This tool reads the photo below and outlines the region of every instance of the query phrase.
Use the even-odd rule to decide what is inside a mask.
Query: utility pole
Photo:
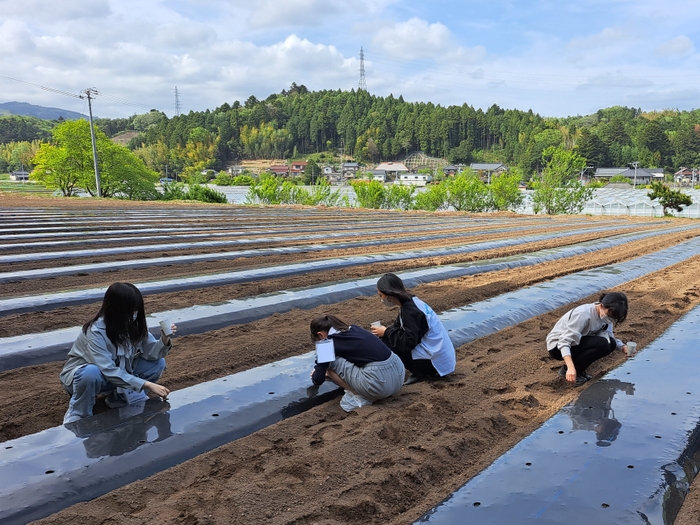
[[[584,174],[590,169],[592,169],[595,167],[586,165],[581,171],[580,174],[580,182],[583,183],[583,178]]]
[[[96,184],[96,196],[101,198],[101,184],[98,166],[98,161],[96,145],[96,141],[93,123],[93,119],[91,105],[91,96],[99,94],[94,88],[89,88],[82,91],[87,96],[89,111],[89,121],[91,136],[93,155],[93,159]]]
[[[636,190],[636,188],[637,168],[639,163],[637,161],[630,163],[634,168],[634,181],[633,188],[635,188]]]

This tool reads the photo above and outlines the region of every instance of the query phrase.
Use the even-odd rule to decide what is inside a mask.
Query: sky
[[[542,116],[559,117],[590,114],[618,104],[647,111],[669,109],[691,110],[700,106],[700,10],[696,0],[519,0],[245,0],[0,0],[0,102],[17,101],[87,113],[87,101],[76,96],[89,87],[98,91],[91,107],[95,116],[119,118],[156,109],[175,116],[177,87],[180,114],[211,109],[255,96],[259,100],[288,88],[294,82],[311,90],[359,88],[362,48],[367,91],[378,96],[399,95],[410,102],[430,102],[444,106],[465,104],[486,110],[494,104],[506,109],[532,110]]]

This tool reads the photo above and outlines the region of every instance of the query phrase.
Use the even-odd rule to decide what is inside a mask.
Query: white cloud
[[[666,41],[657,46],[655,50],[655,55],[662,57],[682,57],[694,51],[694,48],[692,40],[686,36],[682,35]]]
[[[58,1],[34,0],[0,0],[0,11],[4,17],[15,17],[54,23],[60,21],[82,19],[91,19],[107,17],[111,13],[109,0],[64,0]]]
[[[630,35],[626,29],[621,27],[607,27],[598,33],[584,37],[572,38],[567,47],[577,50],[588,50],[592,49],[606,48],[617,45],[621,42],[629,39]]]
[[[27,53],[33,53],[35,45],[31,34],[23,23],[15,21],[8,21],[0,25],[0,54],[6,56],[19,55]]]
[[[351,0],[259,0],[252,4],[254,9],[250,16],[250,23],[255,27],[269,27],[276,26],[289,27],[312,26],[320,23],[329,17],[351,11],[359,6],[359,2]],[[338,19],[339,26],[342,20]]]
[[[447,26],[438,22],[430,24],[424,20],[414,17],[407,21],[376,28],[376,34],[373,40],[373,44],[393,58],[405,61],[427,59],[432,59],[444,61],[476,62],[485,55],[484,47],[478,46],[470,49],[460,46]]]
[[[700,98],[684,91],[669,89],[665,79],[683,78],[686,85],[697,85],[700,58],[693,40],[700,16],[693,0],[667,0],[662,6],[655,0],[588,0],[568,7],[550,0],[524,4],[509,0],[430,3],[407,0],[260,0],[255,2],[208,0],[135,0],[0,0],[0,70],[4,75],[73,93],[90,86],[109,94],[172,112],[174,86],[178,85],[183,111],[202,110],[254,96],[262,98],[288,87],[292,81],[312,89],[352,89],[359,84],[359,47],[364,46],[367,87],[378,96],[403,95],[406,100],[451,104],[467,103],[484,109],[494,104],[562,116],[622,103],[640,108],[644,103],[683,108],[697,107]],[[65,101],[57,94],[0,79],[1,98],[62,107]],[[95,113],[101,116],[125,116],[139,110],[97,99]]]
[[[632,76],[625,72],[619,71],[601,73],[589,78],[576,88],[580,90],[606,88],[634,88],[647,87],[654,84],[642,76]]]

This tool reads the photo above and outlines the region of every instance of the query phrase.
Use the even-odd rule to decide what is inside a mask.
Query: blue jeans
[[[68,409],[64,417],[64,424],[93,415],[93,411],[96,395],[114,391],[117,387],[106,379],[97,366],[92,364],[87,364],[77,369],[74,374],[73,382],[70,388],[64,387],[71,396]],[[153,361],[142,359],[137,359],[133,375],[150,382],[156,382],[166,368],[165,359],[163,358]]]

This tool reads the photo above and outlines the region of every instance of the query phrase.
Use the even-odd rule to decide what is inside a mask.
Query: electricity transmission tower
[[[361,46],[360,55],[360,77],[359,82],[358,89],[361,90],[367,91],[365,76],[364,59],[364,54],[363,49]]]
[[[175,100],[175,110],[176,116],[180,116],[180,107],[179,94],[177,86],[176,85],[174,90]]]

